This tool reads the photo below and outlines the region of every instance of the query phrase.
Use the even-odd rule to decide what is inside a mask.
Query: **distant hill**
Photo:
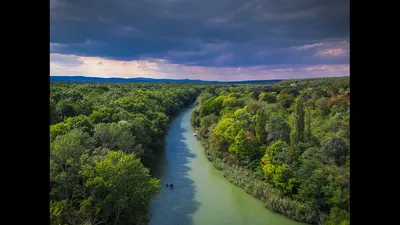
[[[140,77],[136,78],[105,78],[95,77],[75,76],[50,76],[50,82],[142,82],[159,83],[163,82],[184,83],[219,83],[242,84],[261,84],[276,83],[282,80],[259,80],[239,81],[233,81],[229,82],[215,81],[196,80],[186,79],[162,79],[144,78]]]

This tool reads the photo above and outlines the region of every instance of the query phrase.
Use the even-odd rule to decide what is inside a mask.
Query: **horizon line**
[[[143,79],[162,80],[186,80],[197,81],[216,82],[234,82],[253,81],[276,81],[287,80],[306,79],[326,78],[329,78],[350,77],[350,75],[337,76],[333,77],[328,76],[326,77],[319,77],[299,78],[294,78],[286,79],[288,78],[276,79],[263,79],[243,80],[231,80],[227,81],[215,80],[192,79],[184,78],[161,78],[141,77],[93,77],[89,76],[73,75],[72,76],[64,75],[60,76],[56,75],[51,75],[48,77],[79,77],[88,78],[107,79],[123,79],[127,80],[132,79]]]

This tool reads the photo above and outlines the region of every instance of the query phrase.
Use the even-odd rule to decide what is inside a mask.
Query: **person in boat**
[[[171,184],[170,187],[173,188],[174,188],[173,184]]]

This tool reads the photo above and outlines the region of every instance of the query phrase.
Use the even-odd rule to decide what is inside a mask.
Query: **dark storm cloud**
[[[136,0],[132,1],[124,0],[108,1],[102,0],[50,0],[50,41],[53,46],[50,52],[128,60],[148,58],[164,58],[173,63],[207,66],[239,66],[269,64],[323,64],[348,63],[347,44],[336,44],[349,39],[349,0],[343,0],[252,0]],[[314,47],[298,51],[304,46],[318,44]]]

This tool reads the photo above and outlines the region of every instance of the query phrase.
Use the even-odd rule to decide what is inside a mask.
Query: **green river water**
[[[249,195],[243,190],[227,181],[221,174],[207,159],[200,143],[193,134],[193,130],[190,125],[190,118],[194,105],[186,109],[177,117],[172,122],[166,140],[165,150],[157,159],[157,161],[151,169],[151,173],[161,180],[161,190],[159,194],[153,198],[149,210],[152,215],[150,224],[153,225],[297,225],[304,224],[292,220],[284,216],[267,209],[261,201]],[[167,182],[169,184],[173,183],[176,188],[172,189],[166,187]]]

